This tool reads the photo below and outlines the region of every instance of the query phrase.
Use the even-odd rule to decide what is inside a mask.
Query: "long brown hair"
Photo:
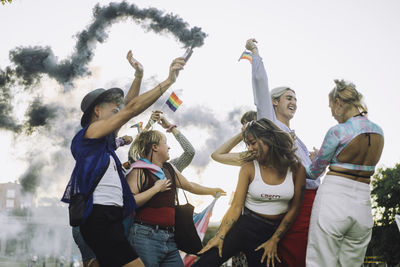
[[[292,168],[292,171],[296,171],[299,163],[299,159],[295,153],[296,149],[292,137],[287,133],[279,128],[271,121],[265,118],[259,120],[250,122],[243,133],[243,139],[247,145],[249,141],[248,139],[250,135],[256,139],[260,153],[265,153],[263,158],[265,162],[259,162],[262,164],[275,168],[282,176],[286,174],[288,168]],[[267,153],[261,150],[260,142],[262,142],[269,147]],[[243,157],[243,161],[250,161],[254,159],[254,156]]]

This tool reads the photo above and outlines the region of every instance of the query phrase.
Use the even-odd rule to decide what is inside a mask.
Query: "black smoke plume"
[[[43,75],[47,75],[55,80],[66,88],[72,88],[74,79],[90,75],[88,65],[94,56],[94,51],[96,43],[102,43],[106,41],[108,36],[107,31],[113,24],[128,18],[141,25],[147,30],[151,30],[157,33],[170,33],[180,42],[186,47],[198,47],[203,45],[206,34],[198,27],[189,28],[189,26],[183,19],[176,15],[172,14],[167,14],[155,8],[147,8],[141,9],[134,5],[124,1],[119,3],[111,3],[107,6],[102,7],[97,4],[93,10],[93,22],[82,31],[76,35],[77,41],[73,50],[72,54],[69,58],[59,61],[49,46],[43,47],[39,46],[29,47],[17,47],[9,52],[9,57],[15,68],[7,67],[5,71],[0,70],[0,128],[17,132],[21,127],[12,116],[12,95],[9,90],[17,83],[27,88],[37,85],[40,81]],[[43,125],[39,123],[38,125],[30,125],[31,130],[34,126]],[[28,124],[32,121],[30,117]]]

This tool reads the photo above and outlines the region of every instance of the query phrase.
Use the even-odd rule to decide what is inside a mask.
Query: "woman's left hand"
[[[131,66],[134,68],[138,75],[143,75],[143,66],[139,61],[134,58],[131,50],[129,50],[126,57]]]
[[[277,251],[277,242],[271,239],[268,240],[255,249],[255,251],[262,249],[264,249],[264,251],[263,255],[261,259],[261,262],[264,262],[265,257],[267,256],[267,265],[265,266],[270,266],[270,262],[272,264],[271,266],[274,267],[275,267],[275,259],[280,263],[281,261],[278,256]]]
[[[220,196],[225,196],[226,194],[227,193],[223,190],[219,188],[212,188],[212,192],[211,194],[215,197],[217,197],[218,194],[218,198]]]

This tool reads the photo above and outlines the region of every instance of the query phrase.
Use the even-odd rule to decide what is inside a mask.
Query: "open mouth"
[[[293,106],[289,106],[288,109],[294,111],[295,111],[295,107]]]

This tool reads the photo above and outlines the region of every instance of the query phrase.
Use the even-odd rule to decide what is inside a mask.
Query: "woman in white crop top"
[[[238,183],[232,203],[222,221],[218,232],[199,253],[202,254],[200,258],[193,266],[219,266],[231,257],[241,251],[245,253],[250,267],[259,266],[274,265],[276,261],[280,261],[277,252],[278,243],[296,217],[303,198],[305,187],[305,170],[295,153],[292,138],[269,120],[265,119],[250,122],[243,133],[243,138],[248,146],[248,157],[244,158],[245,163],[241,167]]]

